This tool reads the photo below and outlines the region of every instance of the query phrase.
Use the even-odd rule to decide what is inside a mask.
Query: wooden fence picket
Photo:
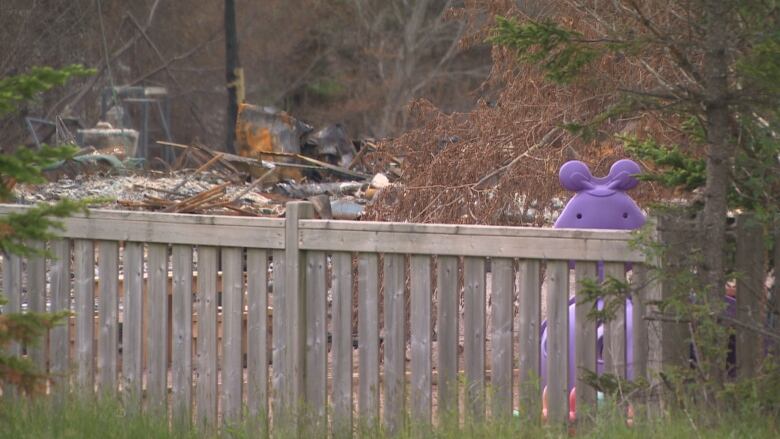
[[[74,281],[76,324],[76,344],[75,349],[76,355],[75,360],[77,365],[76,384],[79,391],[87,395],[94,391],[94,356],[93,352],[94,330],[94,276],[95,270],[94,261],[94,245],[92,240],[77,239],[74,243],[74,254],[75,276]]]
[[[110,395],[117,391],[116,380],[117,376],[118,336],[118,279],[119,247],[117,241],[98,241],[99,280],[99,309],[98,316],[99,324],[97,365],[99,376],[100,392]]]
[[[191,246],[183,245],[172,245],[172,357],[171,361],[172,393],[172,410],[174,421],[177,426],[187,426],[191,422],[192,388],[193,383],[192,372],[192,341],[193,309],[192,305],[193,287],[193,250]]]
[[[467,406],[469,415],[472,420],[481,420],[485,414],[485,406],[484,402],[485,392],[485,315],[486,307],[485,262],[484,258],[466,257],[464,261],[464,356]]]

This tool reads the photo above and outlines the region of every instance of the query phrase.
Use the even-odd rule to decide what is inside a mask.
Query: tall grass
[[[518,417],[503,422],[463,423],[443,421],[434,429],[422,430],[413,424],[397,436],[401,438],[426,437],[446,439],[467,438],[501,439],[506,438],[563,438],[573,436],[587,438],[662,438],[666,439],[711,438],[780,438],[779,421],[746,409],[738,412],[722,413],[691,413],[677,411],[643,419],[637,418],[630,428],[616,410],[603,410],[592,423],[571,428],[544,426],[537,422],[522,422]],[[190,428],[172,430],[164,417],[152,414],[127,414],[118,401],[107,399],[97,402],[72,399],[60,404],[42,398],[32,401],[0,402],[0,438],[27,439],[90,439],[94,438],[141,439],[151,438],[196,439],[219,436],[235,438],[252,438],[262,436],[248,424],[233,426],[224,432],[204,434]],[[378,429],[365,429],[363,437],[388,437]],[[310,438],[322,436],[318,434],[306,434]],[[283,434],[274,437],[293,437],[293,435]]]

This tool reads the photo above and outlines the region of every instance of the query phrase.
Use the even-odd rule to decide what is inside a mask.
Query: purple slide
[[[626,159],[615,162],[606,177],[593,177],[585,163],[578,161],[569,161],[561,167],[559,177],[561,184],[567,189],[576,193],[566,206],[554,225],[555,228],[606,229],[631,230],[639,228],[645,223],[645,217],[635,201],[625,192],[638,184],[636,177],[641,171],[636,162]],[[569,300],[569,345],[568,388],[571,393],[576,381],[575,350],[575,297]],[[547,354],[546,350],[547,332],[546,320],[541,324],[541,371],[542,387],[546,386],[546,377]],[[603,368],[602,352],[603,344],[603,324],[597,326],[597,373],[601,373]],[[632,339],[632,310],[630,298],[626,302],[627,341]],[[633,379],[633,348],[631,343],[627,343],[627,378]],[[598,264],[599,279],[603,279],[603,263]],[[603,305],[600,299],[596,305],[600,309]]]
[[[637,186],[638,182],[635,176],[641,172],[640,167],[632,160],[624,159],[614,163],[606,177],[593,177],[585,163],[578,161],[569,161],[562,166],[559,173],[560,183],[567,189],[576,193],[568,203],[554,225],[555,228],[599,229],[631,230],[640,228],[645,222],[645,217],[635,201],[625,192]],[[569,300],[569,343],[568,388],[572,402],[574,385],[576,381],[575,338],[575,297]],[[627,379],[633,379],[632,306],[630,297],[626,302],[626,343]],[[547,354],[546,350],[547,334],[547,325],[546,320],[541,323],[541,384],[545,389],[547,381]],[[603,324],[599,323],[597,327],[597,373],[601,374],[603,370]],[[727,306],[726,313],[733,314],[736,308],[734,297],[723,296]],[[603,262],[598,262],[598,278],[603,281]],[[599,299],[596,304],[599,309],[604,305]]]

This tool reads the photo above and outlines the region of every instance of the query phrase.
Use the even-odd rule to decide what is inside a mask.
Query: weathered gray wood
[[[384,291],[384,412],[383,420],[385,427],[391,435],[401,431],[404,416],[405,376],[405,337],[404,324],[405,316],[404,289],[405,281],[404,256],[396,254],[385,254],[383,271]]]
[[[71,264],[70,253],[71,249],[69,239],[51,241],[51,251],[53,258],[50,263],[51,301],[51,312],[69,311],[71,287],[70,282]],[[66,394],[68,388],[69,348],[70,344],[69,337],[69,324],[62,324],[50,329],[50,372],[54,379],[55,391],[60,397]]]
[[[74,254],[75,276],[74,283],[76,323],[76,344],[75,351],[77,367],[76,384],[79,391],[88,394],[94,392],[94,356],[93,352],[94,330],[94,246],[92,241],[79,239],[74,241]]]
[[[675,280],[691,268],[689,257],[692,243],[699,242],[698,222],[690,222],[674,216],[663,215],[657,218],[650,219],[657,224],[654,236],[664,248],[658,259],[650,261],[662,271],[663,277],[657,288],[648,291],[648,302],[657,302],[676,300],[679,293]],[[670,321],[650,320],[648,329],[649,349],[648,367],[651,376],[657,377],[660,370],[670,368],[687,367],[690,355],[689,346],[690,335],[687,324]],[[651,306],[649,313],[659,311],[657,306]]]
[[[92,210],[88,217],[78,213],[63,220],[65,227],[64,237],[94,240],[136,241],[150,243],[165,243],[199,245],[229,246],[284,249],[284,221],[280,219],[262,218],[236,218],[227,216],[156,213],[129,211]],[[23,207],[1,205],[0,214],[11,212],[22,212],[27,210]]]
[[[73,214],[66,220],[79,219],[91,219],[105,221],[125,220],[135,222],[146,223],[148,227],[150,223],[169,223],[183,226],[198,225],[221,226],[240,226],[260,228],[284,228],[284,221],[280,219],[261,217],[241,217],[221,215],[211,215],[138,211],[103,209],[92,209],[87,214],[79,212]],[[32,207],[15,204],[0,204],[0,216],[13,212],[22,213],[28,211]]]
[[[185,428],[191,422],[192,390],[193,381],[192,374],[192,319],[193,309],[192,305],[193,285],[193,254],[192,247],[187,245],[172,245],[172,252],[172,360],[172,377],[172,395],[171,400],[173,417],[175,425]]]
[[[247,253],[247,296],[248,304],[247,327],[247,372],[248,376],[247,397],[249,416],[254,419],[263,418],[267,419],[268,413],[268,335],[268,298],[267,293],[268,257],[267,250],[249,249]]]
[[[651,273],[646,265],[642,264],[635,264],[632,269],[632,336],[633,350],[632,367],[630,379],[646,379],[650,377],[647,374],[647,365],[649,352],[648,335],[648,323],[645,319],[646,315],[646,306],[649,290],[657,288],[657,283],[651,277]]]
[[[283,396],[285,400],[283,407],[294,411],[299,409],[298,405],[302,400],[304,393],[305,347],[306,340],[305,285],[305,253],[299,249],[299,239],[298,220],[314,217],[313,205],[308,202],[296,202],[287,202],[285,217],[285,304],[284,310],[285,322],[285,329],[288,333],[288,348],[286,354],[287,377],[285,381],[286,390]]]
[[[416,255],[411,257],[411,308],[410,312],[411,324],[411,392],[411,402],[412,418],[418,426],[430,424],[432,411],[432,365],[431,330],[431,258],[427,256]]]
[[[98,355],[97,362],[99,377],[99,388],[102,393],[112,394],[118,390],[116,380],[117,376],[118,310],[118,264],[119,254],[117,241],[98,241],[99,278],[99,322]]]
[[[353,369],[352,354],[353,350],[352,341],[352,254],[339,252],[333,254],[333,309],[332,313],[333,331],[333,425],[334,434],[351,438],[352,432],[352,373]]]
[[[223,320],[221,380],[221,410],[223,423],[229,425],[233,424],[240,420],[243,397],[242,393],[243,375],[242,340],[243,292],[243,252],[241,248],[230,247],[222,249],[222,256],[221,260],[223,276],[222,289],[222,314]]]
[[[582,294],[584,287],[583,282],[588,281],[594,282],[598,281],[596,263],[584,261],[577,261],[575,267],[575,284],[576,302],[575,327],[576,389],[576,405],[579,419],[584,414],[593,413],[596,407],[596,390],[583,379],[582,371],[596,372],[596,360],[597,326],[595,320],[587,316],[595,307],[595,301],[586,301]]]
[[[514,280],[514,263],[512,259],[497,258],[491,261],[491,291],[492,342],[491,349],[491,381],[493,398],[491,412],[494,417],[501,418],[508,418],[512,417],[513,403],[513,345],[512,341],[513,327]]]
[[[197,285],[198,300],[199,304],[197,349],[198,369],[198,378],[196,388],[196,402],[198,423],[202,426],[214,426],[217,419],[217,288],[217,247],[200,246],[197,250],[197,264],[198,268]]]
[[[7,302],[3,307],[3,313],[17,313],[21,312],[22,295],[22,262],[21,257],[13,254],[3,254],[3,294],[6,296]],[[7,348],[8,354],[17,356],[21,354],[21,346],[17,343],[11,343]],[[16,397],[16,388],[10,387],[6,393],[4,388],[3,394],[11,398]]]
[[[536,237],[548,239],[568,239],[573,238],[589,240],[607,240],[624,241],[630,239],[631,233],[627,231],[608,230],[560,229],[529,227],[444,224],[430,224],[398,222],[347,221],[341,220],[304,220],[299,223],[302,231],[317,230],[324,230],[344,232],[355,231],[385,232],[400,233],[475,236],[526,237]]]
[[[520,406],[522,414],[531,420],[537,420],[541,417],[540,346],[541,299],[540,264],[539,260],[520,260],[518,264],[519,286],[519,313],[518,320]]]
[[[322,426],[327,402],[327,354],[328,346],[326,322],[327,316],[326,256],[324,252],[307,252],[306,257],[306,334],[306,371],[305,394],[307,408],[317,419],[317,424]]]
[[[273,292],[272,341],[272,373],[271,380],[272,390],[271,397],[273,416],[278,422],[282,416],[282,406],[286,384],[286,378],[287,362],[286,355],[288,340],[286,331],[285,310],[286,287],[285,282],[285,258],[284,251],[275,250],[273,254]]]
[[[604,324],[603,346],[604,372],[609,373],[621,378],[626,378],[626,336],[625,325],[626,321],[625,308],[625,302],[621,301],[616,308],[614,317]],[[620,281],[625,281],[624,265],[620,263],[604,263],[604,273],[605,281],[611,277]]]
[[[167,284],[168,262],[168,246],[164,244],[149,244],[147,248],[148,254],[148,308],[146,314],[148,318],[147,331],[147,399],[149,408],[156,411],[164,412],[167,402],[167,315],[167,305],[168,301]]]
[[[569,280],[568,263],[563,261],[552,261],[547,263],[547,348],[547,393],[548,421],[552,424],[559,424],[568,420],[568,335],[569,331],[568,310]]]
[[[140,408],[143,366],[143,352],[142,331],[144,294],[143,281],[143,257],[144,247],[142,243],[136,242],[126,242],[123,255],[124,287],[123,301],[124,299],[122,340],[122,360],[123,392],[128,410],[132,412]]]
[[[485,259],[465,256],[464,261],[464,347],[465,373],[467,390],[466,394],[468,411],[473,420],[481,420],[485,414],[484,398],[485,394],[485,342],[486,332],[485,324],[486,298]]]
[[[378,279],[378,256],[374,254],[359,254],[358,261],[358,309],[359,365],[359,409],[360,419],[368,425],[371,425],[379,419],[379,320]]]
[[[438,413],[440,419],[455,417],[457,420],[458,408],[458,323],[459,319],[458,258],[451,256],[439,256],[437,260],[437,323],[438,327],[437,336],[438,364]]]
[[[28,310],[31,312],[44,312],[46,303],[46,267],[44,255],[33,255],[28,259],[27,270],[27,294]],[[45,334],[38,344],[33,346],[28,346],[28,355],[37,368],[42,371],[46,371],[47,338]],[[40,241],[33,241],[28,244],[30,248],[40,251],[45,250],[45,244]]]
[[[738,274],[736,289],[736,317],[739,321],[751,324],[764,321],[765,315],[762,308],[766,300],[765,279],[766,252],[764,246],[764,234],[762,225],[751,215],[744,214],[737,218],[735,270]],[[741,327],[736,328],[736,368],[738,376],[745,378],[753,378],[760,362],[764,341],[755,331]]]
[[[459,255],[544,259],[563,259],[633,261],[640,262],[644,260],[644,255],[630,245],[630,233],[617,231],[549,230],[534,228],[515,228],[488,226],[416,225],[393,223],[358,223],[337,221],[314,220],[301,222],[300,243],[302,249],[311,250],[339,249],[344,251],[419,254]]]

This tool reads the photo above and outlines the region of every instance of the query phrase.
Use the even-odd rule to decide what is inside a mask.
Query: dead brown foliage
[[[374,220],[446,223],[514,225],[534,225],[551,224],[551,212],[561,207],[560,202],[571,196],[560,187],[557,170],[568,160],[578,159],[588,163],[594,175],[605,175],[614,161],[627,156],[615,133],[657,136],[668,141],[684,141],[672,112],[660,119],[651,111],[629,119],[607,120],[594,140],[584,141],[561,128],[563,124],[588,120],[618,101],[619,88],[652,82],[644,67],[624,58],[605,56],[592,66],[576,83],[560,86],[547,81],[538,69],[519,65],[514,55],[504,48],[494,48],[491,78],[486,86],[501,90],[494,101],[481,100],[472,112],[446,114],[425,100],[414,101],[409,109],[418,126],[397,138],[383,142],[379,152],[370,158],[380,166],[394,157],[402,161],[400,182],[380,194],[369,210],[368,218]],[[642,206],[669,194],[648,183],[643,183],[631,194]],[[585,32],[591,24],[575,10],[561,8],[557,10],[558,18]]]

